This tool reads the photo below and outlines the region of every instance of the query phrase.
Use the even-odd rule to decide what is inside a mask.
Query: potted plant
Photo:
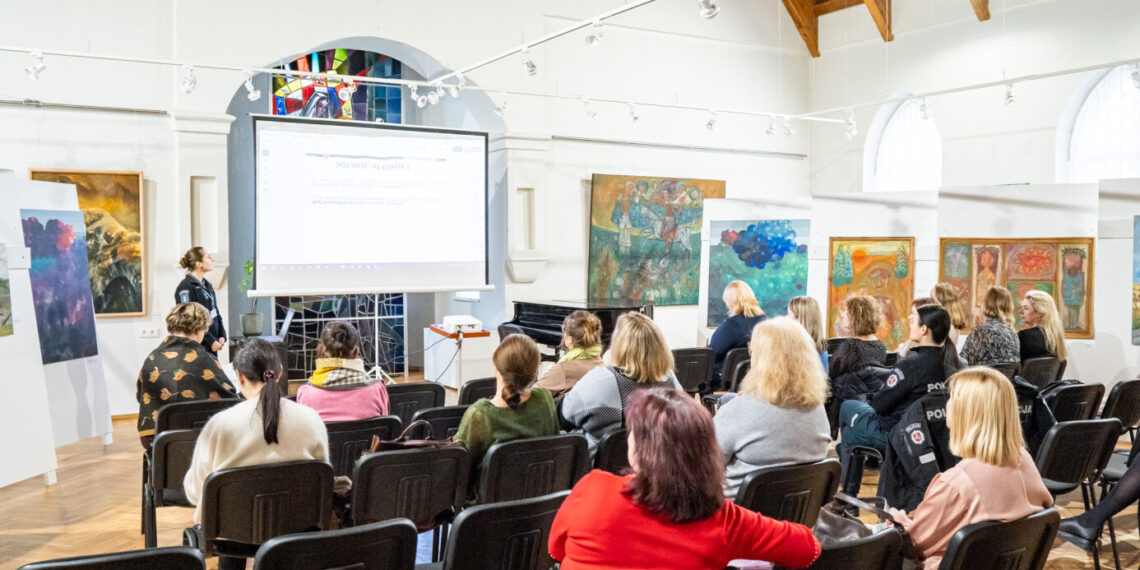
[[[240,315],[241,324],[243,336],[248,338],[261,336],[263,333],[263,315],[257,311],[259,297],[253,297],[252,300],[251,312]],[[240,292],[245,293],[251,287],[254,269],[253,259],[245,260],[243,268],[243,277],[238,286]]]

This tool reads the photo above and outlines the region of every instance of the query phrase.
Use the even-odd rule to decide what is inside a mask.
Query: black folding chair
[[[1021,361],[1022,370],[1020,375],[1028,381],[1034,384],[1040,389],[1055,381],[1060,374],[1060,362],[1056,357],[1048,356],[1031,358]]]
[[[618,427],[606,432],[601,438],[595,454],[594,467],[620,476],[624,470],[629,467],[627,431],[623,427]]]
[[[513,334],[519,334],[526,335],[525,331],[519,326],[514,324],[504,323],[497,326],[497,333],[500,339],[500,343],[504,339]]]
[[[1057,421],[1062,422],[1094,419],[1105,390],[1103,384],[1073,384],[1056,388],[1048,394],[1045,400]]]
[[[207,556],[252,558],[261,544],[278,536],[323,529],[332,516],[333,469],[329,463],[322,461],[294,461],[228,469],[213,472],[204,482],[201,500],[202,528],[191,527],[184,530],[184,544],[199,549]]]
[[[986,365],[989,367],[1001,373],[1012,381],[1014,377],[1021,373],[1021,366],[1020,362],[1010,362],[1006,363],[999,363]]]
[[[1115,418],[1122,422],[1123,430],[1127,430],[1132,441],[1136,440],[1135,435],[1140,424],[1140,379],[1127,379],[1116,383],[1110,391],[1101,414],[1101,418]]]
[[[193,453],[200,429],[176,429],[161,432],[154,440],[150,453],[150,472],[144,480],[143,493],[142,515],[144,530],[144,545],[148,548],[157,548],[157,535],[156,508],[161,507],[173,506],[193,508],[183,490],[183,481],[192,461]]]
[[[690,394],[695,394],[703,391],[707,391],[712,381],[715,369],[715,353],[707,347],[696,347],[692,348],[675,349],[672,351],[674,359],[674,372],[683,390]]]
[[[590,468],[590,458],[586,438],[578,433],[554,436],[519,439],[493,444],[483,459],[478,494],[482,503],[502,502],[535,497],[570,489]]]
[[[464,383],[459,389],[458,404],[462,406],[473,404],[481,398],[493,398],[495,394],[496,377],[489,377],[470,380]]]
[[[445,405],[446,390],[442,385],[432,382],[412,382],[410,383],[390,384],[386,386],[389,397],[389,414],[398,416],[404,426],[409,425],[415,412],[421,409],[437,407]]]
[[[957,531],[950,541],[939,568],[943,570],[961,570],[987,568],[1000,568],[1004,570],[1039,570],[1044,566],[1058,529],[1060,516],[1056,509],[1051,508],[1018,520],[1006,522],[987,521],[971,524]]]
[[[1130,450],[1114,450],[1107,464],[1100,474],[1099,481],[1101,488],[1101,501],[1120,480],[1133,463],[1140,452],[1140,446],[1135,439]],[[1108,517],[1107,524],[1116,568],[1121,568],[1112,517]]]
[[[758,469],[748,474],[741,485],[734,499],[734,503],[771,518],[802,524],[810,528],[815,525],[821,507],[834,496],[839,485],[841,468],[839,461],[829,458],[814,463]]]
[[[740,347],[729,350],[726,354],[723,365],[720,389],[730,392],[734,392],[739,388],[739,383],[750,368],[750,355],[747,347]]]
[[[860,569],[899,570],[902,564],[902,536],[895,528],[888,528],[873,535],[863,538],[822,547],[820,557],[807,569],[812,570],[843,570]],[[773,570],[787,570],[787,567],[777,566]]]
[[[396,519],[388,521],[338,530],[288,535],[271,539],[261,546],[256,555],[253,570],[412,570],[415,566],[417,537],[415,525],[407,519]]]
[[[328,433],[329,449],[329,460],[333,467],[335,476],[350,476],[358,458],[369,449],[373,435],[379,436],[381,440],[389,441],[394,439],[402,432],[402,423],[397,416],[381,416],[362,420],[324,423]]]
[[[205,558],[200,551],[186,547],[168,547],[73,557],[37,562],[21,566],[18,570],[151,570],[157,568],[165,570],[205,570]]]
[[[1038,451],[1035,463],[1046,487],[1054,497],[1070,492],[1080,487],[1085,509],[1091,508],[1091,483],[1096,481],[1107,465],[1121,431],[1120,422],[1114,419],[1064,422],[1056,424],[1046,434]]]
[[[421,420],[426,421],[431,425],[431,439],[448,439],[454,436],[457,432],[462,419],[469,406],[465,405],[457,406],[443,406],[418,410],[412,417],[412,422]],[[414,428],[409,435],[414,438],[425,439],[427,434]]]
[[[548,570],[555,562],[550,558],[547,545],[553,520],[569,491],[564,491],[531,498],[476,506],[464,510],[455,520],[453,527],[453,539],[448,542],[442,565],[443,570]],[[417,570],[432,566],[418,565]]]

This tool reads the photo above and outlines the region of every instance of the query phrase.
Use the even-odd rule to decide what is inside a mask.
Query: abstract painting
[[[11,299],[11,292],[7,258],[7,248],[5,244],[0,244],[0,337],[9,336],[14,333]]]
[[[1140,216],[1134,216],[1134,260],[1132,290],[1132,344],[1136,345],[1140,345]]]
[[[595,174],[592,179],[587,296],[590,303],[615,302],[652,303],[658,305],[696,305],[699,299],[700,237],[705,199],[725,197],[725,181]]]
[[[832,237],[830,241],[827,323],[829,337],[847,336],[851,334],[845,323],[846,299],[858,295],[869,295],[880,303],[885,319],[876,334],[891,351],[907,339],[909,332],[909,307],[914,295],[914,237],[862,238]]]
[[[97,355],[95,323],[88,269],[83,213],[78,211],[20,210],[25,244],[31,251],[31,266],[29,272],[43,364],[47,364]]]
[[[143,316],[147,314],[144,242],[144,221],[145,203],[142,188],[142,172],[66,171],[61,170],[32,170],[31,180],[71,184],[76,186],[79,207],[83,213],[87,239],[86,243],[91,286],[96,316],[101,317],[122,317]]]
[[[1093,280],[1092,273],[1094,250],[1094,238],[1044,238],[1024,239],[966,238],[943,238],[940,247],[940,281],[950,282],[970,299],[971,327],[984,321],[982,310],[986,293],[991,286],[1003,286],[1013,294],[1015,306],[1027,292],[1034,289],[1046,292],[1056,300],[1058,310],[1067,338],[1092,338]],[[964,248],[968,248],[968,280],[961,280],[960,257]],[[1023,327],[1019,314],[1015,314],[1015,326]]]
[[[707,327],[718,327],[728,316],[728,310],[722,299],[724,290],[728,283],[738,279],[747,283],[752,289],[767,316],[785,315],[790,298],[805,294],[808,270],[808,248],[810,222],[806,220],[747,220],[743,221],[710,221],[709,272],[707,294]]]

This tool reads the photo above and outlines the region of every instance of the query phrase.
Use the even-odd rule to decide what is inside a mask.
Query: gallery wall
[[[1132,341],[1134,246],[1134,217],[1140,214],[1140,179],[1106,180],[1099,184],[1097,256],[1095,289],[1096,303],[1094,308],[1096,355],[1091,367],[1086,365],[1091,380],[1111,384],[1123,379],[1136,377],[1140,372],[1140,349]]]

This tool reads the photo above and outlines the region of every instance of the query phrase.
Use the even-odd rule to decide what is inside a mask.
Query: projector
[[[443,317],[442,328],[449,333],[453,333],[458,331],[463,332],[477,332],[482,330],[482,323],[474,317],[469,315],[450,315]]]

